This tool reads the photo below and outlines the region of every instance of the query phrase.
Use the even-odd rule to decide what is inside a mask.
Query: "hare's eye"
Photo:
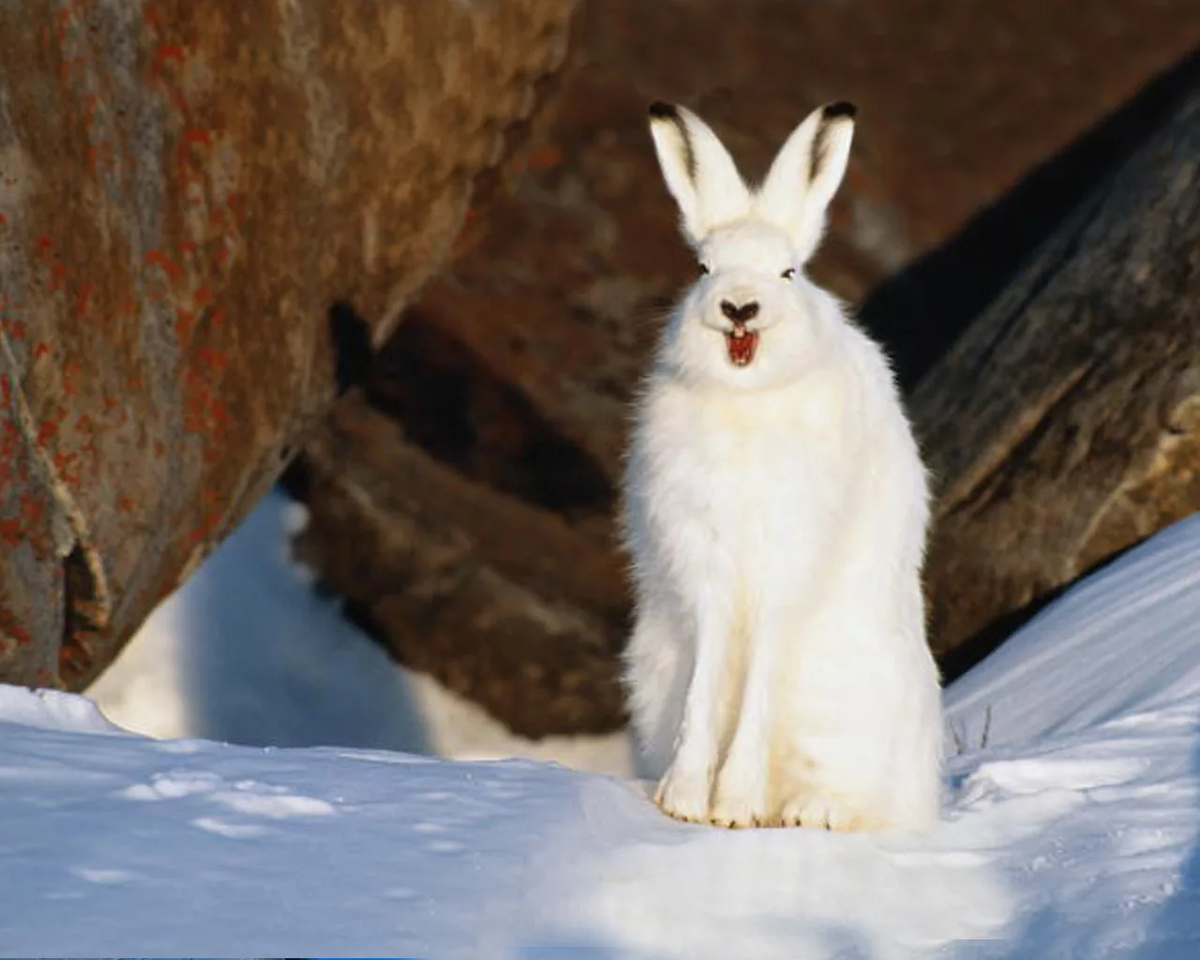
[[[788,268],[781,273],[781,277],[785,280],[790,280],[794,279],[796,272],[794,268]]]
[[[710,269],[708,265],[704,263],[698,263],[699,272],[703,275],[707,275],[710,273]]]

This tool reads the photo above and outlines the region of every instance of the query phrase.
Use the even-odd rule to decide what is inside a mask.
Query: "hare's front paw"
[[[715,825],[733,828],[758,827],[770,825],[767,784],[760,770],[741,767],[735,763],[727,762],[718,779],[715,798],[709,820]]]
[[[711,770],[691,769],[678,763],[673,763],[659,783],[655,795],[655,803],[663,812],[676,819],[696,823],[707,822],[712,778]]]
[[[862,810],[860,806],[832,793],[813,791],[794,798],[784,806],[781,819],[785,826],[796,826],[845,832],[868,831],[883,829],[887,824]]]

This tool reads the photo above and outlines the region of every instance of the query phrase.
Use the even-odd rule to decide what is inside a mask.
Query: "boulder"
[[[1018,618],[1086,571],[1200,507],[1200,89],[1198,84],[1171,121],[1117,173],[1096,190],[1037,253],[1016,279],[924,377],[910,401],[939,490],[935,533],[925,574],[932,605],[932,645],[939,654],[962,648],[957,659],[962,666],[994,645]]]
[[[252,507],[326,409],[362,354],[387,339],[400,313],[450,252],[476,187],[520,142],[566,52],[572,0],[453,0],[197,4],[186,0],[73,0],[58,4],[0,4],[0,680],[82,689],[106,666],[150,611]]]

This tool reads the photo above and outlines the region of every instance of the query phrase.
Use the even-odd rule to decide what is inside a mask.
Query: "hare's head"
[[[676,311],[665,341],[666,359],[688,376],[748,388],[774,387],[795,377],[818,346],[830,312],[822,306],[829,296],[808,282],[802,268],[816,250],[825,227],[827,209],[846,171],[856,110],[848,103],[829,104],[814,111],[792,132],[760,186],[748,187],[719,138],[697,115],[681,107],[658,103],[650,107],[650,128],[666,185],[680,208],[682,233],[697,255],[701,274]]]

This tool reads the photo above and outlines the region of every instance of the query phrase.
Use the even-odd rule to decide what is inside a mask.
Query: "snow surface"
[[[27,956],[234,956],[397,955],[447,957],[731,958],[884,957],[1200,958],[1200,515],[1167,530],[1069,592],[945,694],[950,725],[946,812],[941,826],[925,839],[794,830],[727,831],[674,823],[648,803],[645,784],[535,761],[453,762],[380,749],[251,747],[198,739],[156,740],[110,728],[84,698],[0,686],[0,953]]]
[[[88,691],[109,719],[126,729],[156,737],[209,739],[259,746],[347,746],[381,748],[461,759],[523,757],[554,760],[574,767],[625,776],[633,772],[631,744],[625,733],[594,737],[553,737],[537,742],[515,736],[476,705],[450,692],[428,676],[395,667],[385,653],[338,614],[336,604],[311,590],[311,573],[290,561],[287,539],[307,521],[307,510],[273,490],[187,582],[156,610],[118,659]]]

